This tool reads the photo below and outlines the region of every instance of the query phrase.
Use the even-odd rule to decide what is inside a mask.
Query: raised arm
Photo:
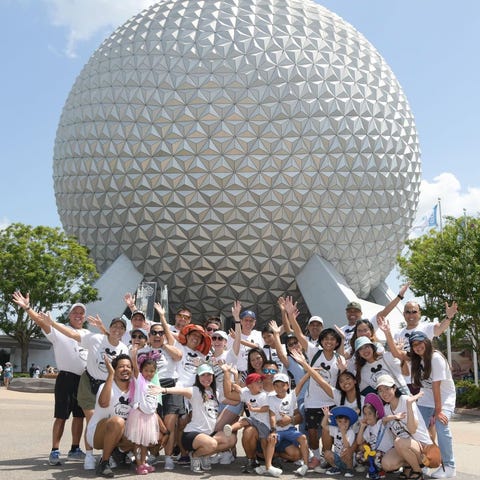
[[[397,296],[386,305],[381,311],[377,313],[377,322],[379,316],[384,317],[386,317],[398,304],[404,297],[411,283],[407,283],[401,287]]]
[[[285,307],[288,315],[288,319],[295,335],[299,342],[301,346],[305,351],[308,347],[308,341],[302,331],[297,321],[296,317],[297,307],[295,302],[294,304],[290,296],[286,298]]]
[[[13,293],[12,298],[15,303],[21,308],[22,308],[32,321],[36,324],[48,335],[51,331],[51,325],[49,319],[46,320],[38,313],[34,311],[30,304],[30,297],[28,292],[25,296],[18,290]]]
[[[136,296],[129,292],[126,292],[124,296],[124,301],[126,305],[131,311],[132,313],[136,310],[135,297]]]
[[[45,322],[49,322],[50,326],[52,327],[64,335],[75,340],[79,343],[81,340],[81,336],[79,332],[75,329],[70,328],[63,324],[55,321],[51,318],[50,314],[48,313],[39,312],[38,314]]]
[[[408,355],[406,351],[400,349],[394,339],[392,335],[390,327],[389,322],[385,317],[377,316],[377,321],[379,329],[384,333],[387,341],[387,344],[391,353],[394,357],[404,361],[408,360]]]
[[[448,329],[453,318],[458,311],[458,307],[457,302],[453,301],[451,306],[448,305],[448,302],[445,302],[445,317],[443,321],[439,323],[434,326],[434,336],[438,337],[439,336]]]
[[[192,387],[167,387],[162,389],[162,394],[166,395],[167,394],[181,395],[189,399],[193,398],[192,397]]]
[[[274,320],[273,320],[268,323],[273,332],[274,347],[280,360],[285,367],[288,368],[290,363],[287,355],[280,340],[280,328]]]
[[[221,367],[224,373],[223,380],[224,396],[228,399],[233,401],[239,403],[241,399],[240,393],[232,388],[233,386],[230,376],[231,366],[227,364],[223,364]]]
[[[108,355],[104,355],[104,360],[108,373],[107,378],[98,398],[98,403],[100,407],[105,408],[109,406],[110,404],[114,374],[114,370],[109,359]]]
[[[160,303],[157,302],[153,305],[158,314],[165,334],[165,338],[166,342],[164,341],[162,348],[164,348],[168,353],[174,361],[179,361],[182,357],[182,351],[175,347],[175,339],[166,320],[165,311],[163,307]]]
[[[232,334],[234,340],[232,346],[232,351],[237,358],[240,350],[241,340],[241,322],[239,317],[241,309],[241,303],[237,300],[235,300],[232,309],[232,315],[234,319],[234,325],[233,336]]]

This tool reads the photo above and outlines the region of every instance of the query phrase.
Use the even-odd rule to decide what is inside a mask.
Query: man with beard
[[[19,290],[13,294],[13,300],[19,307],[23,308],[30,318],[41,328],[43,333],[52,344],[56,363],[59,371],[55,384],[55,393],[54,422],[52,432],[52,447],[49,457],[49,465],[56,466],[61,464],[59,447],[66,421],[72,412],[73,418],[71,427],[72,437],[72,444],[68,455],[68,459],[84,459],[85,453],[81,450],[79,445],[82,434],[84,414],[77,402],[77,394],[80,377],[86,368],[87,350],[79,345],[75,340],[64,335],[52,328],[48,321],[43,318],[40,314],[31,308],[29,293],[23,296]],[[77,303],[71,306],[68,316],[69,320],[68,329],[79,332],[86,331],[82,328],[85,321],[86,308],[83,304]]]
[[[115,477],[108,461],[111,455],[117,464],[125,462],[126,453],[133,449],[133,444],[124,437],[125,423],[131,408],[129,397],[129,392],[133,369],[132,362],[129,356],[122,353],[110,362],[109,358],[106,354],[104,358],[108,371],[107,380],[101,385],[97,394],[95,407],[93,415],[87,427],[87,432],[86,436],[88,443],[96,449],[102,450],[102,455],[96,469],[97,475],[109,478]]]

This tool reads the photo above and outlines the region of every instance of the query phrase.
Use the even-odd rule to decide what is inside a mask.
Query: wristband
[[[401,300],[405,299],[404,298],[404,296],[400,294],[398,294],[397,297],[398,298]]]
[[[233,323],[237,324],[241,324],[241,322],[240,321],[236,321]]]
[[[163,432],[163,435],[170,435],[171,432],[169,430],[165,430],[167,431]]]
[[[270,432],[271,433],[276,433],[276,427],[271,427]]]

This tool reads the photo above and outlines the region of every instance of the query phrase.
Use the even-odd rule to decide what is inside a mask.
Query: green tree
[[[412,282],[411,289],[416,296],[424,298],[424,314],[431,319],[443,316],[445,302],[457,301],[459,308],[459,312],[452,323],[452,331],[454,340],[468,338],[476,351],[480,354],[479,340],[480,326],[480,304],[479,300],[480,278],[480,219],[466,216],[459,218],[447,217],[445,226],[442,231],[432,230],[423,236],[413,239],[409,239],[406,243],[408,250],[406,254],[398,258],[401,275]]]
[[[4,333],[17,341],[21,349],[21,369],[26,372],[28,363],[28,351],[30,340],[42,336],[39,327],[31,321],[26,313],[12,302],[12,295],[17,289],[24,293],[30,292],[31,305],[34,310],[50,310],[54,308],[62,309],[67,304],[78,302],[87,303],[98,299],[98,293],[92,284],[98,277],[94,262],[90,259],[86,248],[78,244],[75,238],[68,236],[59,229],[42,226],[33,227],[16,222],[0,232],[0,327]]]

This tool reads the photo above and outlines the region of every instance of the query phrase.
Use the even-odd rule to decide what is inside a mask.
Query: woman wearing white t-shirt
[[[423,395],[418,401],[418,407],[427,426],[430,422],[433,417],[437,434],[438,445],[440,449],[443,465],[430,475],[434,478],[450,478],[456,475],[452,435],[449,425],[450,420],[455,408],[456,398],[456,391],[449,365],[445,357],[438,351],[433,349],[431,340],[422,332],[413,332],[409,339],[411,360],[412,384],[420,388]]]

